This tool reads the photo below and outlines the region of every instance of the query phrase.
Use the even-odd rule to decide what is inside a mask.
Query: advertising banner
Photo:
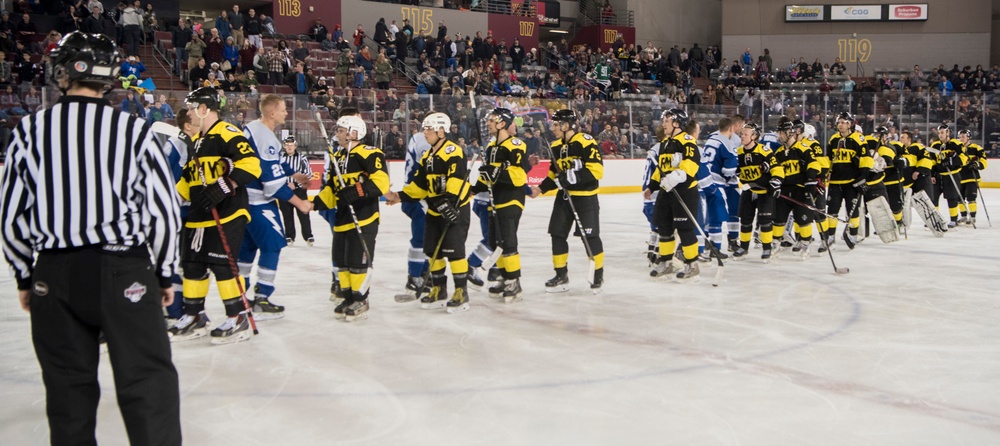
[[[882,5],[832,5],[830,17],[831,21],[879,21],[883,19],[882,9]]]
[[[786,5],[785,12],[785,21],[788,22],[811,21],[825,21],[824,6],[822,5]]]
[[[892,21],[927,20],[928,16],[928,4],[889,4],[888,20]]]

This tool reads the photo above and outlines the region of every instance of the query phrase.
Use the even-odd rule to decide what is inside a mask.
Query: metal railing
[[[412,133],[419,130],[421,119],[432,110],[447,113],[453,121],[452,139],[474,150],[488,143],[490,136],[481,131],[480,124],[489,110],[501,105],[514,111],[520,137],[537,139],[541,157],[545,155],[544,148],[553,138],[548,128],[548,118],[555,110],[571,108],[580,116],[580,129],[593,135],[598,141],[606,158],[642,158],[656,141],[655,133],[663,110],[675,107],[686,109],[691,119],[701,124],[700,140],[706,139],[722,118],[739,114],[763,125],[764,131],[771,131],[781,116],[802,120],[817,128],[816,140],[825,141],[836,131],[834,125],[838,114],[846,111],[854,114],[864,133],[870,134],[875,126],[885,125],[899,131],[908,130],[926,144],[935,139],[935,128],[941,124],[949,124],[953,130],[971,130],[972,139],[984,147],[990,157],[1000,157],[1000,108],[993,93],[971,93],[943,96],[937,93],[880,93],[808,92],[758,91],[736,105],[696,104],[674,104],[664,100],[627,98],[614,102],[578,99],[513,98],[474,95],[474,104],[468,95],[405,95],[391,100],[386,90],[354,90],[358,92],[351,104],[357,106],[372,129],[369,134],[380,135],[373,143],[381,144],[389,159],[401,159],[404,155],[405,142]],[[314,113],[319,110],[328,129],[333,126],[336,109],[347,104],[346,96],[333,97],[334,109],[315,105],[307,95],[284,95],[290,112],[283,127],[297,137],[304,152],[319,154],[327,147],[320,135]],[[224,119],[239,126],[256,118],[258,97],[242,93],[230,95],[223,111]],[[154,95],[164,94],[175,111],[182,107],[186,91],[156,90]],[[52,104],[60,93],[47,86],[43,91],[43,106]],[[120,89],[111,94],[112,105],[120,105],[123,94]]]

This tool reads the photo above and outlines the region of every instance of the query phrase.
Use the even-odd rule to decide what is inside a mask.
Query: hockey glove
[[[978,160],[976,160],[971,163],[972,167],[977,170],[983,170],[984,168],[982,161]]]
[[[773,197],[778,198],[781,194],[781,187],[782,183],[780,179],[776,178],[769,179],[769,185],[771,189],[771,193]]]
[[[567,170],[558,174],[556,181],[560,186],[562,188],[567,187],[571,185],[575,185],[577,181],[576,170]]]
[[[433,205],[434,210],[438,212],[449,224],[453,224],[457,222],[459,218],[458,212],[454,205],[447,199],[442,199]]]
[[[222,172],[218,174],[221,176],[229,176],[230,172],[231,174],[235,168],[234,162],[229,158],[223,157],[218,160],[216,165],[222,169]]]
[[[943,159],[942,164],[948,171],[953,171],[961,168],[961,164],[960,159],[956,156],[950,156]]]
[[[660,181],[660,185],[663,190],[668,192],[673,189],[678,185],[684,182],[687,177],[686,173],[680,170],[675,170],[664,176]]]
[[[479,167],[480,173],[480,179],[494,184],[502,169],[502,165],[491,165],[485,164]]]
[[[862,179],[852,184],[853,187],[859,191],[859,192],[864,193],[869,189],[869,185],[868,185],[866,180]]]
[[[347,205],[351,205],[360,199],[365,197],[365,194],[362,181],[358,181],[352,186],[345,187],[337,192],[338,202],[338,207],[340,204]]]
[[[235,195],[236,191],[237,185],[234,181],[226,177],[219,177],[216,181],[206,186],[201,192],[198,199],[198,205],[207,210],[212,209],[227,197]]]

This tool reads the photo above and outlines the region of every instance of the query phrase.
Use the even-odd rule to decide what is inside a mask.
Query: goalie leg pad
[[[866,202],[868,212],[871,217],[873,225],[883,243],[891,243],[899,240],[899,236],[895,220],[890,205],[884,196],[878,196]]]
[[[905,188],[903,193],[902,220],[903,224],[908,228],[911,227],[912,215],[912,202],[913,192],[912,188]]]
[[[925,191],[920,191],[912,195],[912,206],[919,214],[928,227],[936,237],[942,237],[947,230],[946,223],[941,215],[936,210],[930,198]]]

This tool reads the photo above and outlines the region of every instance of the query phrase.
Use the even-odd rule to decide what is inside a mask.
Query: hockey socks
[[[407,262],[408,260],[408,276],[421,277],[428,267],[428,262],[422,248],[413,248],[411,247],[408,252]]]

